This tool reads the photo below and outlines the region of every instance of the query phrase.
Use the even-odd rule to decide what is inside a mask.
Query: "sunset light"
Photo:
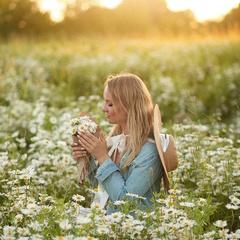
[[[120,4],[122,1],[123,0],[101,0],[100,2],[102,3],[100,4],[108,8],[113,8]]]
[[[52,20],[57,22],[62,20],[63,18],[63,12],[65,8],[66,4],[64,2],[60,2],[57,0],[50,0],[52,1],[46,0],[38,0],[40,8],[43,11],[50,11],[51,16]]]
[[[189,9],[193,12],[196,17],[198,21],[202,21],[216,19],[220,18],[231,10],[232,8],[237,7],[240,2],[240,0],[210,0],[212,1],[206,0],[166,0],[168,7],[171,11],[180,11]],[[71,3],[75,0],[67,0],[63,1],[55,0],[37,0],[40,4],[40,8],[44,11],[51,11],[51,16],[54,21],[61,21],[63,18],[63,13],[67,3]],[[108,8],[114,8],[118,6],[123,0],[100,0],[100,4]]]
[[[212,1],[206,0],[166,0],[167,3],[170,10],[175,11],[179,11],[189,9],[193,12],[196,17],[198,21],[204,21],[210,19],[216,19],[220,18],[231,10],[232,8],[237,7],[240,2],[240,0],[210,0]]]

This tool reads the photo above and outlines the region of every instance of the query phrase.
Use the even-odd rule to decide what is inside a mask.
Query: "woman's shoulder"
[[[139,152],[138,157],[149,158],[147,157],[153,158],[157,156],[158,156],[158,151],[156,145],[154,141],[147,140],[142,146]]]
[[[157,151],[157,146],[156,148],[155,140],[150,138],[143,144],[143,145],[141,149],[141,150],[145,151],[154,150],[152,151]]]
[[[143,166],[144,165],[148,166],[154,164],[161,161],[159,161],[159,156],[156,145],[155,143],[148,141],[146,141],[141,148],[138,154],[132,163],[132,166],[136,166],[139,165]]]

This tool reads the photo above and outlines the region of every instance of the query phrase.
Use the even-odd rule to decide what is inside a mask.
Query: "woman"
[[[134,194],[142,197],[139,201],[139,208],[150,208],[152,204],[151,200],[154,192],[160,191],[160,181],[163,174],[163,169],[155,143],[151,141],[153,137],[153,105],[150,93],[144,83],[138,76],[131,74],[122,74],[115,76],[109,76],[105,84],[104,95],[104,105],[102,109],[105,113],[109,123],[114,125],[106,141],[101,133],[99,138],[87,132],[82,132],[79,137],[79,141],[82,147],[71,144],[73,152],[74,159],[84,156],[88,151],[93,157],[91,159],[91,171],[89,178],[91,182],[97,179],[101,191],[103,189],[99,202],[104,204],[109,200],[113,202],[124,199],[130,194]],[[109,215],[118,209],[111,204],[107,210]],[[94,158],[96,159],[98,164],[95,164]]]

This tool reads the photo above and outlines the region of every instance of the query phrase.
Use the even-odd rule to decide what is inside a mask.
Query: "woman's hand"
[[[105,140],[103,135],[101,131],[100,134],[99,138],[98,138],[92,134],[86,131],[79,133],[78,139],[79,137],[79,142],[84,149],[95,157],[98,161],[100,165],[110,156],[108,156],[107,145],[106,140]]]
[[[72,154],[75,161],[79,160],[78,159],[83,157],[87,155],[87,152],[80,144],[76,143],[71,143],[70,145],[72,149]]]

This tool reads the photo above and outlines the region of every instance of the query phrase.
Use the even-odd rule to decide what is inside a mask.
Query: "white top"
[[[118,135],[108,138],[107,141],[107,147],[111,149],[107,152],[110,157],[111,155],[113,159],[111,160],[115,161],[115,159],[117,151],[117,149],[119,153],[122,153],[126,148],[126,142],[129,135],[128,135],[120,134],[122,135]],[[98,192],[96,193],[94,198],[92,204],[94,204],[98,203],[102,209],[105,208],[107,202],[109,197],[107,193],[103,187],[101,182],[98,182]]]

